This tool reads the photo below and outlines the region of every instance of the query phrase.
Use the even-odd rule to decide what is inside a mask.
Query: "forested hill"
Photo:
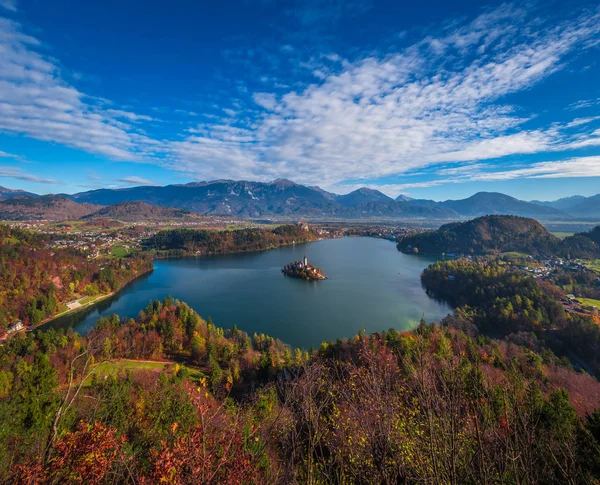
[[[152,264],[149,258],[144,256],[130,257],[123,261],[111,260],[91,260],[74,249],[47,249],[46,245],[53,236],[36,234],[0,224],[0,336],[3,336],[8,325],[17,320],[22,320],[26,325],[30,324],[35,325],[61,311],[61,306],[66,302],[83,297],[109,293],[117,290],[136,276],[151,269]]]
[[[60,221],[69,219],[75,220],[97,211],[100,207],[96,205],[85,203],[77,203],[65,197],[57,195],[33,196],[17,196],[4,200],[0,201],[0,220],[55,220]]]
[[[0,483],[173,484],[189,485],[410,484],[594,484],[600,477],[600,383],[585,373],[576,373],[549,351],[540,356],[522,345],[469,335],[456,329],[422,324],[413,332],[391,331],[324,344],[314,353],[295,351],[264,335],[249,336],[239,330],[223,331],[182,303],[168,299],[151,303],[135,320],[103,319],[84,337],[72,332],[49,331],[19,335],[0,348]]]
[[[405,252],[415,252],[431,254],[485,254],[515,251],[524,252],[535,255],[549,255],[554,253],[560,243],[559,239],[552,235],[538,222],[532,219],[513,216],[486,216],[461,223],[452,223],[441,226],[437,231],[432,231],[406,237],[398,241],[398,250]]]
[[[202,217],[182,209],[177,209],[155,206],[143,202],[135,201],[130,202],[121,202],[101,209],[82,218],[86,220],[108,219],[128,222],[178,220],[197,220]]]
[[[600,258],[600,226],[598,226],[589,232],[579,233],[565,238],[560,245],[560,256],[567,257],[593,259]]]
[[[215,231],[188,229],[176,229],[159,232],[144,242],[145,249],[165,252],[169,255],[200,254],[221,254],[264,250],[294,243],[306,242],[316,240],[319,236],[306,225],[300,223],[295,225],[283,225],[271,230],[261,229],[243,229],[231,231]]]

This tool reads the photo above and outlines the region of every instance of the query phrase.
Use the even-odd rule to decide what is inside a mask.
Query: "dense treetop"
[[[263,229],[244,229],[229,231],[217,231],[186,229],[179,229],[160,231],[145,242],[146,249],[151,250],[166,251],[170,254],[218,254],[264,250],[289,244],[293,242],[304,242],[315,240],[318,236],[311,230],[306,230],[307,226],[299,225],[282,225],[271,230]]]
[[[521,252],[537,256],[553,256],[579,258],[600,257],[600,226],[587,233],[580,233],[561,240],[551,234],[538,222],[532,219],[514,216],[485,216],[464,222],[445,224],[435,231],[430,231],[405,237],[398,241],[398,250],[405,252],[416,252],[434,254],[478,255],[511,252]]]
[[[423,286],[431,296],[444,300],[459,308],[452,320],[452,324],[461,328],[473,326],[482,332],[500,337],[513,336],[522,339],[522,333],[532,334],[548,347],[565,356],[583,360],[596,375],[600,375],[600,320],[596,317],[566,312],[558,299],[565,298],[564,291],[548,282],[539,281],[523,273],[512,271],[494,262],[476,262],[465,260],[436,262],[422,273]]]
[[[128,258],[124,260],[91,260],[74,249],[57,250],[46,249],[46,242],[53,236],[36,234],[32,232],[19,230],[5,225],[0,225],[0,334],[4,333],[6,326],[17,319],[21,319],[26,323],[36,324],[57,313],[62,303],[83,296],[109,293],[117,290],[125,283],[137,275],[151,268],[151,261],[146,257],[140,256]]]
[[[112,483],[247,484],[353,484],[384,483],[529,484],[592,483],[600,477],[600,412],[594,410],[600,400],[600,384],[588,375],[575,373],[549,352],[541,356],[522,346],[423,323],[414,333],[392,331],[324,344],[309,357],[263,336],[250,337],[236,329],[226,332],[205,321],[184,304],[170,299],[151,303],[135,321],[119,322],[118,318],[102,319],[87,337],[53,331],[14,337],[0,352],[0,481],[23,483],[76,482],[94,484]],[[142,359],[139,366],[107,373],[107,362],[119,363],[123,357]],[[149,358],[165,363],[163,370],[149,370],[142,366]]]

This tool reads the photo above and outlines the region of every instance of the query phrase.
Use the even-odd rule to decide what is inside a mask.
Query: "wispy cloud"
[[[476,163],[438,170],[436,174],[442,178],[419,182],[395,184],[360,184],[344,185],[344,192],[354,190],[362,186],[377,189],[391,196],[415,189],[435,187],[447,184],[459,184],[473,182],[495,182],[519,179],[547,179],[570,178],[583,178],[600,177],[600,156],[590,156],[586,157],[576,157],[565,160],[538,162],[525,167],[500,170],[494,170],[493,165],[482,163]]]
[[[568,56],[576,49],[584,49],[600,34],[600,14],[596,11],[559,25],[541,23],[540,19],[529,19],[523,10],[504,6],[486,13],[464,25],[455,25],[440,36],[427,38],[397,53],[342,62],[337,70],[323,66],[323,80],[304,89],[277,96],[262,92],[254,94],[254,101],[265,109],[249,123],[205,127],[206,137],[193,136],[172,145],[178,166],[206,177],[243,174],[265,179],[282,176],[331,187],[364,172],[370,179],[403,174],[425,166],[454,161],[471,161],[576,148],[595,143],[590,133],[570,135],[564,130],[586,124],[582,119],[563,126],[555,124],[534,130],[523,130],[521,126],[532,118],[515,106],[507,105],[501,100],[507,95],[528,90],[568,64]]]
[[[88,96],[67,83],[61,76],[61,71],[56,61],[38,52],[40,42],[35,38],[23,33],[20,23],[0,17],[0,49],[2,56],[0,67],[0,131],[23,134],[37,139],[51,141],[119,160],[139,160],[153,151],[158,142],[149,138],[131,124],[143,120],[150,120],[150,117],[116,109],[105,109],[102,101]]]
[[[600,177],[600,156],[590,156],[586,157],[577,157],[565,160],[542,162],[535,163],[527,167],[510,170],[504,170],[488,172],[483,172],[472,174],[469,180],[484,181],[488,181],[509,180],[521,178],[531,178],[535,179],[550,178],[577,178]]]
[[[19,155],[6,152],[0,150],[0,157],[5,158],[11,158],[19,160],[23,157]]]
[[[132,176],[128,177],[118,178],[118,182],[130,185],[146,185],[148,186],[159,185],[159,184],[150,180],[143,178],[135,176]]]
[[[0,7],[2,7],[10,11],[15,12],[17,11],[17,0],[0,0]]]
[[[549,152],[565,152],[565,164],[572,158],[566,151],[600,145],[600,136],[596,135],[598,117],[591,116],[530,127],[535,115],[508,101],[511,95],[527,92],[556,72],[565,69],[573,55],[591,49],[600,37],[600,10],[589,10],[559,23],[507,4],[469,20],[449,22],[409,45],[384,53],[375,52],[350,59],[328,50],[305,60],[291,56],[297,49],[286,44],[277,54],[267,53],[273,66],[294,58],[296,72],[304,72],[303,82],[292,79],[283,84],[270,72],[261,77],[260,89],[253,92],[247,85],[236,85],[241,98],[230,105],[215,103],[222,115],[203,116],[204,123],[164,139],[152,138],[143,128],[154,118],[85,94],[64,80],[59,63],[45,55],[39,40],[26,34],[20,23],[0,18],[0,47],[4,61],[0,66],[0,130],[62,144],[112,159],[153,163],[203,179],[228,177],[264,180],[283,177],[328,188],[338,188],[362,176],[371,180],[402,177],[427,167],[442,170],[450,163],[467,163],[469,168],[454,174],[461,180],[486,180],[493,171],[477,166],[473,162]],[[368,7],[369,3],[311,0],[306,5],[316,8],[312,17],[345,15]],[[518,171],[541,169],[536,163],[514,170],[498,170],[496,176],[560,176],[577,170],[552,170],[545,164],[545,172]],[[389,189],[426,187],[441,184],[440,179],[387,185]],[[125,177],[120,183],[144,184],[153,182],[136,177]],[[594,99],[570,106],[574,109],[593,105]],[[251,58],[260,48],[247,53]]]
[[[23,181],[44,184],[59,184],[60,182],[56,180],[40,177],[39,176],[23,172],[20,168],[14,167],[0,167],[0,178],[10,178]]]

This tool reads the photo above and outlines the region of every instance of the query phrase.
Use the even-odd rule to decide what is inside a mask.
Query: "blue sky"
[[[223,178],[267,181],[282,177],[342,194],[365,185],[395,196],[400,193],[438,200],[467,197],[480,190],[501,191],[523,199],[554,199],[575,194],[592,195],[600,192],[600,14],[598,2],[563,2],[483,3],[474,1],[254,0],[213,2],[112,0],[78,2],[63,0],[0,0],[0,185],[42,193],[75,192],[104,187],[180,183]]]

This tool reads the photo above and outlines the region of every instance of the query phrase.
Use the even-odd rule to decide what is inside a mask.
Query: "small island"
[[[321,269],[315,267],[309,264],[306,255],[302,260],[291,263],[287,265],[282,269],[282,273],[286,276],[301,278],[308,280],[322,280],[329,279],[322,273]]]

